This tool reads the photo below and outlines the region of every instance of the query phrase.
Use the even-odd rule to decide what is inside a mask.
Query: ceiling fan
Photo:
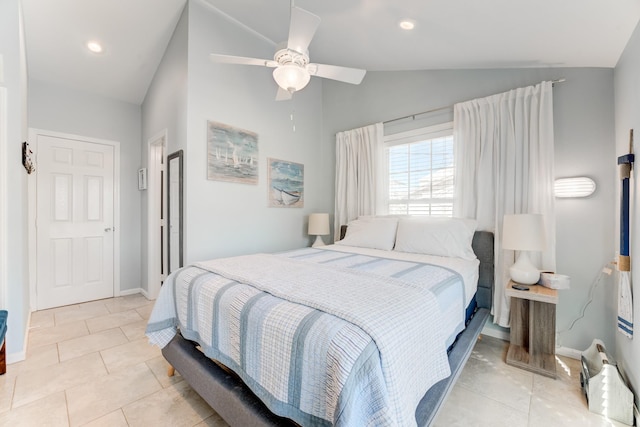
[[[292,98],[293,93],[302,89],[308,84],[311,76],[315,76],[355,84],[360,84],[367,70],[330,65],[309,63],[308,47],[319,25],[321,19],[316,15],[292,5],[288,41],[279,45],[273,60],[252,58],[218,54],[210,54],[211,61],[221,63],[251,65],[255,65],[274,68],[273,77],[279,87],[275,100],[287,100]]]

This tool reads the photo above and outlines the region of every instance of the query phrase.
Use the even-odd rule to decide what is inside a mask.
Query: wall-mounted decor
[[[304,200],[303,196],[304,190],[304,165],[302,164],[269,158],[268,161],[268,187],[269,191],[268,198],[268,206],[273,207],[294,207],[299,208],[304,206]]]
[[[207,121],[207,179],[213,180],[253,184],[258,184],[258,137],[256,133],[213,121]]]
[[[146,190],[147,188],[147,170],[146,168],[142,168],[138,170],[138,189],[141,190]]]
[[[26,142],[22,142],[22,162],[28,174],[34,173],[35,169],[35,165],[33,161],[33,153],[29,147],[29,144]]]

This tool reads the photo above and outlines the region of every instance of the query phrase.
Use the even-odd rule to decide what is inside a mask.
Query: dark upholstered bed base
[[[162,351],[165,358],[185,379],[200,396],[231,426],[247,427],[258,426],[297,426],[293,421],[274,415],[268,409],[235,374],[229,372],[213,362],[197,349],[195,343],[186,340],[178,334]],[[493,234],[489,232],[476,232],[473,242],[473,248],[480,261],[480,275],[477,295],[478,309],[466,328],[458,337],[455,344],[449,353],[451,375],[437,383],[426,393],[416,410],[416,418],[418,426],[429,426],[435,418],[460,374],[489,315],[492,298],[493,276]]]
[[[185,379],[198,394],[231,426],[251,427],[256,426],[298,426],[293,421],[274,415],[236,375],[231,373],[214,363],[196,348],[196,344],[184,339],[181,335],[177,335],[162,351],[164,357]],[[477,338],[489,314],[489,309],[479,309],[468,326],[459,336],[456,344],[448,355],[452,372],[449,377],[435,384],[425,395],[416,410],[416,417],[419,426],[430,426],[454,385],[471,353]]]
[[[162,354],[167,360],[185,379],[191,386],[226,422],[233,426],[296,426],[297,424],[288,419],[276,416],[265,406],[235,374],[230,373],[212,361],[196,348],[196,343],[186,340],[179,333],[167,346],[162,349]]]

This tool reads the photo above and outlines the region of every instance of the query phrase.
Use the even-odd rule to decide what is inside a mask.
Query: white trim
[[[24,338],[22,351],[12,353],[8,352],[6,354],[6,363],[11,364],[19,362],[26,360],[27,349],[29,337],[30,330],[31,316],[31,311],[28,316]]]
[[[131,289],[121,290],[120,295],[121,296],[127,296],[137,294],[144,294],[144,293],[143,289],[139,288],[135,288]]]
[[[154,300],[154,299],[150,297],[150,295],[148,291],[142,288],[139,288],[139,291],[143,296],[149,300]]]
[[[36,170],[34,174],[30,174],[28,180],[28,246],[29,258],[28,262],[30,299],[30,311],[36,310],[37,304],[37,261],[36,257],[37,251],[37,237],[36,219],[37,195],[36,176],[38,172],[37,157],[37,141],[38,135],[48,136],[59,138],[77,140],[110,146],[114,147],[114,190],[113,194],[114,200],[113,206],[114,210],[113,217],[114,222],[113,233],[114,239],[113,256],[113,291],[114,297],[121,296],[120,285],[120,142],[77,135],[33,128],[29,128],[29,139],[32,143],[32,149],[36,163]]]
[[[503,340],[508,342],[510,340],[510,336],[508,330],[506,331],[499,330],[493,327],[489,326],[488,320],[481,332],[482,335],[491,337]]]
[[[147,177],[147,226],[147,294],[144,296],[150,299],[156,299],[159,293],[162,278],[160,272],[160,267],[158,262],[159,254],[153,249],[158,248],[162,245],[165,249],[164,254],[166,258],[166,242],[162,241],[158,242],[157,231],[160,227],[160,216],[157,209],[159,202],[159,197],[158,186],[164,184],[163,181],[158,182],[157,176],[160,166],[158,160],[158,155],[162,155],[164,165],[166,162],[166,152],[168,131],[165,129],[149,139],[147,143],[148,154]]]
[[[562,356],[574,359],[581,360],[581,358],[582,352],[579,350],[571,348],[559,346],[560,347],[556,347],[556,355]]]
[[[7,171],[7,125],[6,88],[0,86],[0,309],[5,309],[8,303],[7,290],[8,277],[7,274],[7,210],[8,203],[7,194],[7,182],[8,178]],[[1,81],[1,75],[2,61],[0,61],[0,83]]]
[[[447,122],[441,124],[423,127],[407,131],[386,135],[383,139],[385,147],[390,147],[392,146],[433,139],[444,136],[449,136],[453,134],[453,122]]]

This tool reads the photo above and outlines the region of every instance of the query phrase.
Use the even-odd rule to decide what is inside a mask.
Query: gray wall
[[[217,257],[260,251],[270,252],[309,245],[310,240],[306,233],[307,216],[313,212],[332,212],[333,198],[328,188],[333,186],[333,161],[331,143],[322,144],[322,95],[320,82],[314,81],[291,102],[275,102],[276,85],[271,76],[272,70],[267,68],[213,64],[208,56],[212,52],[269,58],[273,56],[275,46],[254,33],[227,19],[201,0],[190,0],[185,9],[143,104],[142,161],[147,164],[147,140],[165,129],[168,135],[168,152],[184,149],[184,249],[185,263]],[[207,180],[206,161],[206,125],[208,119],[256,132],[259,137],[259,184],[251,185]],[[304,208],[267,208],[267,161],[269,157],[305,164]],[[143,226],[143,287],[147,290],[146,231]],[[146,217],[146,195],[143,195],[142,222]],[[290,115],[294,112],[296,131],[292,128]]]
[[[615,70],[615,108],[616,146],[615,155],[619,156],[628,153],[629,147],[629,129],[634,129],[635,135],[635,152],[637,157],[639,152],[638,148],[640,139],[640,98],[638,80],[640,73],[640,26],[637,26]],[[640,203],[638,199],[638,156],[636,160],[631,181],[631,194],[632,200],[630,208],[631,232],[630,250],[632,270],[632,284],[634,299],[634,316],[636,327],[634,340],[630,340],[616,332],[616,353],[618,365],[626,374],[636,392],[640,391],[640,339],[638,339],[640,319],[640,276],[637,272],[640,261],[640,233],[637,228],[640,223]],[[611,173],[617,178],[617,171],[612,168]],[[617,288],[612,288],[611,291],[615,296]],[[619,210],[616,210],[616,218],[619,218]],[[635,403],[640,406],[638,396]]]
[[[543,80],[568,79],[554,87],[555,169],[557,177],[584,175],[592,177],[598,185],[596,193],[588,199],[557,200],[557,272],[571,276],[571,290],[560,291],[557,312],[557,329],[561,331],[568,328],[572,321],[580,316],[581,309],[588,301],[589,289],[604,265],[613,259],[615,184],[611,170],[614,160],[613,69],[523,69],[418,71],[410,72],[369,72],[360,86],[354,86],[328,81],[323,84],[323,144],[333,145],[336,132],[451,105],[455,103],[506,91],[515,88],[535,84]],[[612,278],[606,275],[594,292],[594,301],[588,306],[584,318],[576,323],[572,330],[558,334],[557,345],[580,350],[587,348],[593,338],[600,338],[611,348],[614,341],[613,297],[611,290]],[[426,117],[423,121],[440,122],[452,120],[451,111],[443,110]]]
[[[140,166],[140,143],[141,121],[140,106],[73,90],[44,82],[30,79],[28,127],[94,138],[116,141],[120,142],[120,290],[140,289],[140,192],[137,186],[137,171]]]
[[[2,0],[0,4],[0,53],[3,57],[4,81],[0,81],[0,86],[6,88],[7,94],[6,162],[7,166],[6,174],[8,178],[6,200],[0,200],[0,204],[6,207],[6,246],[7,250],[6,259],[7,296],[6,307],[1,308],[9,310],[8,325],[6,340],[8,362],[19,360],[24,356],[25,344],[24,340],[29,316],[29,297],[27,251],[27,174],[21,163],[21,143],[27,139],[27,86],[25,52],[19,0]]]
[[[322,141],[322,102],[321,83],[315,79],[290,102],[278,102],[274,100],[277,87],[271,76],[272,70],[266,68],[211,63],[209,56],[212,52],[267,58],[273,57],[275,47],[253,33],[224,18],[202,1],[197,0],[189,2],[188,90],[188,103],[185,168],[185,262],[259,251],[271,252],[309,245],[310,240],[306,233],[307,214],[314,212],[332,212],[332,202],[329,189],[333,184],[331,143]],[[259,183],[252,185],[207,180],[206,157],[206,125],[208,119],[255,132],[259,138]],[[267,158],[274,158],[304,164],[304,208],[268,208]],[[295,133],[289,116],[293,111],[295,118]]]

